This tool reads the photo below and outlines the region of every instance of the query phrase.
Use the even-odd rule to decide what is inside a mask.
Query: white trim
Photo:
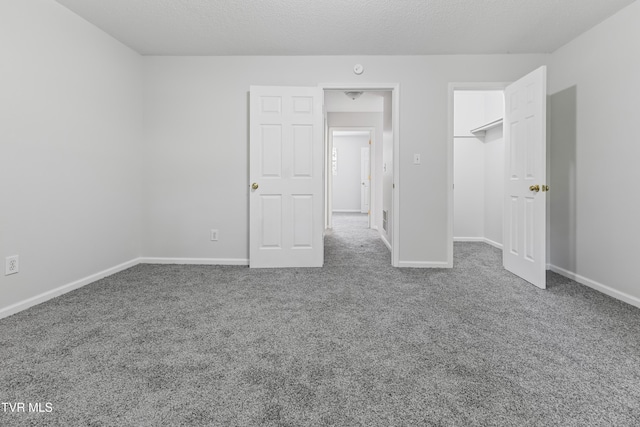
[[[485,242],[485,239],[482,237],[455,237],[453,238],[454,242]]]
[[[549,265],[551,271],[561,275],[593,289],[634,306],[640,308],[640,298],[628,294],[617,290],[608,286],[582,276],[554,265]]]
[[[393,181],[392,202],[393,209],[392,216],[392,265],[395,267],[400,267],[400,211],[399,189],[400,183],[400,117],[400,85],[395,84],[392,94],[392,116],[393,138]]]
[[[447,262],[438,262],[416,261],[400,261],[398,267],[405,268],[451,268],[452,266]]]
[[[499,243],[487,238],[485,238],[484,241],[485,243],[497,248],[501,250],[503,249],[503,244]]]
[[[448,170],[447,177],[447,208],[448,212],[447,219],[447,263],[453,267],[453,244],[454,238],[453,233],[454,219],[454,196],[453,192],[454,176],[454,161],[453,157],[454,129],[453,123],[454,117],[454,91],[459,90],[503,90],[511,83],[507,82],[451,82],[448,86],[448,129],[447,152],[447,166]]]
[[[391,252],[392,250],[392,248],[390,243],[385,236],[384,236],[381,232],[380,237],[383,242],[387,247]]]
[[[337,137],[361,136],[370,136],[370,130],[351,130],[352,128],[348,126],[344,128],[348,130],[334,130],[333,135]],[[368,129],[374,129],[369,127]],[[332,112],[327,112],[330,113],[334,113]],[[343,112],[339,112],[337,113],[341,113]],[[376,114],[375,112],[372,114]]]
[[[144,257],[140,259],[140,263],[147,264],[172,264],[195,265],[228,265],[249,266],[249,259],[219,258],[176,258],[154,257]]]
[[[49,300],[97,281],[101,279],[127,269],[135,266],[140,262],[140,258],[134,259],[104,270],[51,290],[45,292],[14,304],[4,308],[0,309],[0,319],[7,317]]]
[[[333,209],[332,212],[335,213],[359,213],[360,215],[361,211],[359,209],[357,210],[347,210],[337,209]],[[362,213],[362,215],[366,215],[366,213]]]
[[[503,249],[503,245],[499,243],[485,237],[454,237],[453,240],[455,242],[482,242],[502,250]]]

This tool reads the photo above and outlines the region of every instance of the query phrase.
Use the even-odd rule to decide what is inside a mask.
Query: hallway
[[[325,267],[348,266],[370,268],[375,264],[379,264],[387,266],[391,265],[391,254],[380,238],[378,232],[367,227],[367,215],[358,213],[333,213],[333,229],[326,232],[325,239]]]

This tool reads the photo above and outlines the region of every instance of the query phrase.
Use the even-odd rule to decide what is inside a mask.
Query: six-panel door
[[[546,92],[546,67],[541,67],[506,88],[505,93],[505,183],[503,245],[503,263],[505,268],[540,288],[546,288],[546,191]]]
[[[271,87],[251,86],[250,94],[250,266],[263,268],[286,267],[322,267],[324,257],[323,236],[323,147],[322,92],[320,88],[294,87]]]

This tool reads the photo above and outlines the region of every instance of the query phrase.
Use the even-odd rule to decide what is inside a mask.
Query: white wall
[[[640,276],[637,269],[640,237],[640,199],[637,192],[637,184],[640,180],[640,146],[637,127],[640,105],[640,2],[634,2],[610,18],[580,36],[552,54],[549,68],[550,116],[550,223],[551,231],[550,258],[553,268],[568,275],[577,275],[580,281],[640,306]]]
[[[9,276],[0,275],[0,314],[11,313],[13,305],[136,258],[140,255],[140,149],[142,117],[141,110],[141,59],[138,55],[57,3],[49,0],[1,0],[0,5],[0,33],[2,62],[0,84],[0,259],[16,254],[20,255],[20,273]]]
[[[454,93],[454,137],[471,137],[475,138],[474,134],[469,131],[487,123],[485,119],[484,104],[485,104],[483,91],[465,90],[456,90]]]
[[[357,135],[333,136],[333,145],[337,152],[337,174],[333,176],[333,202],[332,207],[334,212],[361,212],[361,148],[369,148],[369,135]]]
[[[324,94],[325,111],[329,113],[379,113],[383,111],[383,92],[373,91],[365,91],[357,99],[352,99],[346,96],[344,90],[326,90]]]
[[[454,138],[454,239],[470,240],[484,238],[484,217],[485,193],[484,178],[485,174],[484,153],[484,145],[482,140],[478,138],[459,138]]]
[[[445,55],[439,56],[423,56],[219,57],[145,57],[145,120],[149,145],[147,159],[149,165],[147,177],[148,211],[153,213],[145,224],[145,255],[163,257],[248,258],[248,161],[247,92],[250,85],[300,85],[315,86],[320,83],[398,83],[400,87],[400,179],[396,186],[400,201],[400,260],[418,265],[431,266],[441,265],[447,262],[447,224],[450,218],[447,206],[448,84],[453,81],[513,81],[548,61],[548,55]],[[209,242],[209,228],[220,228],[220,242]],[[353,63],[362,63],[367,71],[358,77],[352,73]],[[413,165],[413,153],[422,154],[422,165]]]
[[[484,138],[484,237],[485,239],[498,245],[503,245],[503,211],[504,189],[504,150],[503,127],[499,126],[488,130]],[[498,108],[503,109],[502,104]]]
[[[503,91],[491,90],[456,90],[454,93],[454,136],[459,137],[475,137],[471,130],[502,118],[504,101]]]

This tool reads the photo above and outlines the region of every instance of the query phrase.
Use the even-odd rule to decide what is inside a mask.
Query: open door
[[[505,110],[504,129],[505,151],[505,191],[503,224],[503,265],[508,270],[540,288],[546,288],[546,192],[548,188],[546,184],[546,67],[543,66],[505,88]]]
[[[278,87],[250,86],[250,268],[287,267],[322,267],[324,258],[323,233],[323,138],[322,89],[313,87]]]
[[[370,214],[370,147],[362,147],[361,150],[361,158],[360,179],[361,183],[360,212]]]

